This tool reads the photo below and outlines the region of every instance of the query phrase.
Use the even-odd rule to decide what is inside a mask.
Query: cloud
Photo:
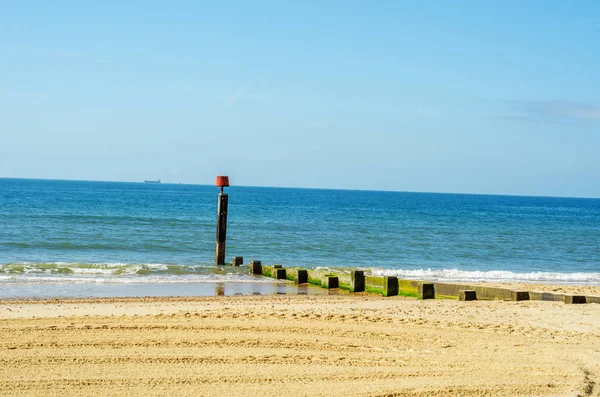
[[[512,110],[517,113],[505,117],[509,118],[530,119],[535,119],[547,121],[600,121],[600,106],[591,104],[567,101],[508,101]]]

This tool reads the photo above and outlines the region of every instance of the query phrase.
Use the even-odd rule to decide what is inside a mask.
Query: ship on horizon
[[[144,180],[144,183],[148,183],[159,184],[161,183],[161,180],[159,179],[157,180]]]

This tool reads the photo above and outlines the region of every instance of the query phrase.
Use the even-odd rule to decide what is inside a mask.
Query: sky
[[[0,1],[0,177],[125,181],[160,179],[164,182],[213,184],[216,175],[229,175],[233,185],[588,197],[600,196],[600,1],[588,1],[273,1],[215,2],[193,1]]]

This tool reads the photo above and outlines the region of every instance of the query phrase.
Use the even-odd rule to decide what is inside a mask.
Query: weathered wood
[[[600,303],[600,296],[586,296],[586,303]]]
[[[228,195],[224,193],[220,193],[218,199],[218,216],[217,220],[216,243],[216,248],[215,265],[224,265],[225,261],[226,237],[227,222],[228,202]]]
[[[286,279],[286,269],[280,268],[273,268],[272,271],[272,277],[279,280],[280,279]]]
[[[577,295],[565,295],[564,298],[564,303],[569,304],[583,304],[587,303],[587,300],[585,296]]]
[[[254,260],[250,262],[250,266],[252,273],[252,274],[261,275],[262,275],[262,266],[261,261],[254,261]]]
[[[564,302],[564,294],[560,294],[548,292],[529,291],[530,300],[552,301],[557,301]]]
[[[424,300],[427,299],[435,299],[435,288],[433,283],[419,283],[418,288],[418,297]]]
[[[355,270],[351,272],[351,282],[350,291],[353,292],[361,292],[365,291],[365,278],[364,271],[356,270]]]
[[[233,257],[231,265],[236,267],[242,265],[243,263],[243,257],[239,257],[235,256],[237,257]]]
[[[295,280],[294,278],[296,284],[304,284],[308,283],[308,271],[305,269],[298,269],[295,276]]]
[[[477,300],[476,290],[460,290],[459,293],[458,298],[459,296],[459,301],[470,301]]]
[[[511,301],[517,301],[530,300],[530,296],[528,291],[511,291]]]
[[[397,296],[399,292],[398,283],[398,278],[394,276],[384,276],[383,294],[382,294],[384,297]]]
[[[331,289],[335,288],[339,288],[339,281],[338,276],[332,275],[325,275],[322,282],[322,286],[325,288]]]

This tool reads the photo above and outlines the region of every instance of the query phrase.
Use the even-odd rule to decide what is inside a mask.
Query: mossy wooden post
[[[365,280],[364,271],[356,270],[355,270],[351,272],[351,282],[350,291],[353,292],[364,292],[365,290]]]
[[[250,266],[251,268],[252,274],[258,275],[262,275],[262,265],[261,261],[256,261],[254,260],[250,262]]]
[[[459,290],[458,300],[461,301],[472,301],[477,300],[477,295],[475,290]]]
[[[228,202],[228,195],[223,192],[224,187],[229,186],[229,180],[227,176],[218,176],[215,185],[220,187],[221,191],[218,197],[218,212],[216,238],[216,248],[215,265],[224,265],[225,261],[226,234],[227,224]]]
[[[304,284],[308,283],[308,271],[305,269],[298,269],[296,274],[295,281],[296,284]]]
[[[384,276],[383,295],[384,297],[397,296],[399,291],[398,292],[399,288],[398,278],[394,276]]]
[[[419,283],[418,286],[418,297],[424,300],[427,299],[435,299],[435,291],[434,284],[432,283]]]
[[[286,269],[284,269],[281,267],[274,267],[272,271],[272,277],[278,280],[281,279],[286,279]]]
[[[322,287],[329,289],[332,289],[339,288],[339,281],[338,276],[332,274],[328,274],[324,276],[322,283]]]
[[[237,267],[243,264],[243,257],[239,257],[235,256],[237,257],[233,257],[231,265]]]
[[[511,301],[517,301],[530,300],[530,296],[528,291],[517,291],[513,290],[512,292],[511,290]]]

